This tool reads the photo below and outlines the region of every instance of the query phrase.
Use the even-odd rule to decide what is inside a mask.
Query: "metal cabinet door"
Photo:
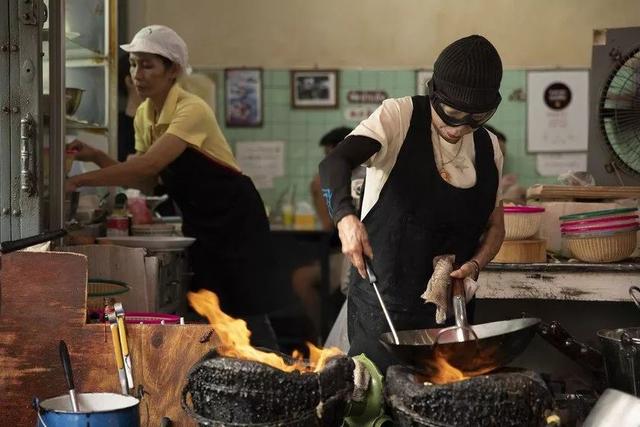
[[[0,240],[16,239],[36,234],[42,230],[41,194],[42,182],[40,159],[42,158],[42,122],[41,105],[42,83],[42,25],[47,16],[42,0],[11,0],[2,4],[6,9],[0,24],[0,46],[5,46],[1,53],[0,73],[3,77],[1,89],[2,95],[0,106],[1,112],[0,137],[2,137],[0,175],[3,184],[0,193]]]

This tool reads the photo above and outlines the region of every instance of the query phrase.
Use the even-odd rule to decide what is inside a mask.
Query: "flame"
[[[278,354],[260,351],[250,345],[250,338],[251,334],[244,320],[234,318],[223,312],[220,308],[218,295],[205,289],[201,289],[197,292],[189,292],[187,297],[192,307],[201,315],[206,317],[214,330],[219,341],[216,351],[223,356],[232,357],[247,360],[257,361],[268,365],[286,372],[292,372],[296,370],[302,372],[320,372],[330,358],[344,354],[336,347],[321,349],[310,343],[306,343],[310,356],[307,362],[300,351],[294,351],[292,355],[292,361],[287,362]]]
[[[460,355],[453,351],[449,354],[444,354],[438,351],[434,354],[432,359],[425,361],[424,366],[426,366],[425,375],[427,381],[434,384],[446,384],[463,380],[476,376],[485,374],[497,368],[494,355],[496,350],[492,348],[488,348],[474,353],[464,354],[460,361]],[[470,366],[469,359],[473,359],[474,370],[462,370],[450,363],[452,360],[463,364],[457,366]]]
[[[470,377],[457,368],[453,366],[443,357],[438,354],[436,354],[435,358],[429,362],[430,368],[434,373],[429,376],[429,382],[436,384],[446,384],[459,381],[470,378]]]

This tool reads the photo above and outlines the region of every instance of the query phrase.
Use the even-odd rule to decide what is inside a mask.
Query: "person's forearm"
[[[99,170],[77,175],[70,178],[76,186],[112,186],[137,187],[154,177],[156,174],[152,167],[145,162],[141,157],[127,162],[121,163],[115,162],[112,165]]]
[[[504,240],[505,235],[504,222],[500,220],[493,220],[490,224],[481,243],[472,259],[476,260],[478,262],[480,269],[487,265],[495,256],[498,252]],[[495,211],[493,215],[502,215],[502,208],[497,214]]]
[[[355,213],[355,209],[351,195],[351,174],[352,170],[366,161],[381,148],[381,144],[373,139],[362,136],[349,136],[330,153],[319,165],[322,194],[326,202],[329,213],[334,223],[339,222],[344,217]]]
[[[119,164],[120,163],[116,160],[112,158],[104,152],[102,151],[97,151],[97,153],[94,159],[94,163],[100,167],[100,168],[104,168],[115,165]]]

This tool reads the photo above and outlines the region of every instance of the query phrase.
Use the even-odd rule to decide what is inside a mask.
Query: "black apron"
[[[279,308],[284,289],[280,289],[274,276],[276,261],[272,247],[269,225],[262,200],[250,178],[220,163],[189,147],[161,172],[161,177],[171,198],[175,201],[183,215],[183,234],[197,239],[188,251],[194,274],[191,290],[203,288],[211,290],[217,294],[224,312],[235,317],[267,313]]]
[[[373,266],[378,278],[377,285],[397,330],[405,330],[441,327],[435,323],[435,304],[424,303],[421,297],[433,272],[433,257],[443,254],[455,254],[457,263],[463,263],[473,256],[495,206],[498,177],[491,140],[486,130],[482,127],[474,132],[475,164],[477,178],[475,186],[468,189],[460,189],[449,184],[440,177],[434,159],[431,135],[431,114],[428,97],[414,96],[411,123],[395,164],[380,194],[377,202],[363,220],[374,253]],[[348,301],[348,324],[351,356],[364,352],[384,373],[389,365],[400,363],[388,353],[378,341],[380,334],[388,332],[389,328],[372,286],[352,270]],[[473,300],[467,307],[471,323],[474,306]]]

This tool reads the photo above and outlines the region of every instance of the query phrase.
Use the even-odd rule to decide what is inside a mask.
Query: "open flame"
[[[457,368],[453,366],[443,357],[439,354],[436,354],[434,359],[429,362],[429,368],[434,372],[428,377],[429,382],[436,384],[446,384],[467,379],[470,377]]]
[[[432,359],[424,361],[426,381],[435,384],[441,385],[463,380],[476,376],[485,374],[497,368],[494,356],[495,349],[490,348],[483,351],[479,351],[463,354],[461,358],[459,353],[444,354],[438,351],[435,352]],[[456,367],[461,366],[466,367],[473,366],[474,370],[467,370]],[[470,363],[470,359],[473,359],[473,363]],[[451,361],[455,362],[452,365]]]
[[[247,360],[257,361],[268,365],[286,372],[292,372],[296,370],[302,372],[319,372],[330,358],[344,354],[336,347],[321,349],[312,344],[307,342],[310,356],[308,361],[304,360],[302,353],[294,351],[292,355],[293,361],[287,362],[278,354],[260,351],[250,345],[250,337],[251,333],[243,320],[234,318],[223,312],[220,308],[218,295],[205,289],[201,289],[197,292],[189,292],[187,296],[192,307],[201,315],[206,317],[214,330],[219,341],[216,351],[223,356],[232,357]]]

